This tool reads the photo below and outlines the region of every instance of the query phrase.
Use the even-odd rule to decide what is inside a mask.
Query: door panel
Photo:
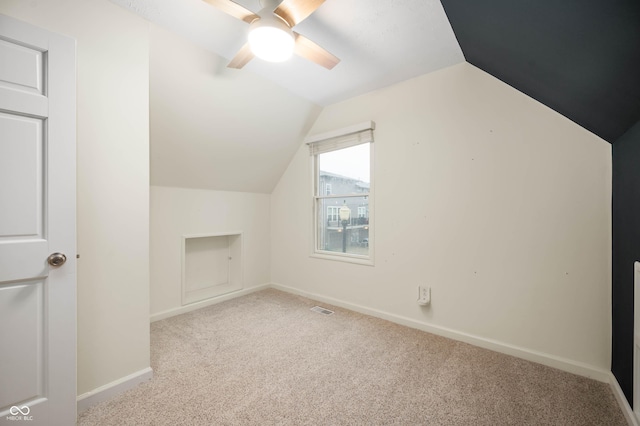
[[[44,184],[45,172],[43,120],[14,114],[0,113],[0,182],[5,182],[0,187],[0,198],[2,205],[0,212],[0,282],[46,276],[49,270],[45,260],[48,255],[48,242],[45,237],[44,220],[47,214],[44,199]]]
[[[0,287],[0,310],[3,316],[3,320],[0,324],[0,341],[4,342],[11,350],[0,351],[0,377],[4,378],[0,391],[0,406],[4,407],[19,401],[26,401],[43,396],[43,363],[42,350],[44,346],[43,292],[44,280],[25,282],[17,285]],[[15,328],[14,324],[20,324],[19,331]]]
[[[0,86],[4,86],[11,87],[34,93],[43,94],[43,52],[27,47],[23,46],[11,41],[0,40],[0,57],[7,58],[0,70]]]
[[[43,209],[43,141],[42,120],[3,113],[0,112],[0,134],[4,135],[0,143],[0,183],[0,199],[4,205],[0,212],[0,238],[27,236],[43,238],[42,226],[44,214]]]

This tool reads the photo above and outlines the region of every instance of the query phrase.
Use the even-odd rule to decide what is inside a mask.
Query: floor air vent
[[[330,310],[323,308],[319,306],[313,306],[315,307],[311,308],[311,311],[325,315],[332,315],[334,312]]]

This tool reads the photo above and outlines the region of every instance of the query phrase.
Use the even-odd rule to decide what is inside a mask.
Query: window
[[[327,221],[330,222],[338,221],[339,213],[339,207],[335,206],[328,206],[327,209]]]
[[[311,138],[308,142],[310,149],[314,174],[313,196],[314,226],[314,243],[313,252],[314,256],[368,264],[372,264],[373,234],[371,213],[372,201],[372,182],[373,122],[361,124],[356,131],[352,128]]]
[[[330,183],[326,183],[325,186],[325,195],[331,195],[332,193],[332,185]]]

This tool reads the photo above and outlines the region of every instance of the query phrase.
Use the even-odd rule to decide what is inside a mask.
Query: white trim
[[[370,197],[369,193],[361,193],[359,194],[340,194],[322,195],[314,196],[315,199],[322,200],[329,199],[350,198],[361,198]]]
[[[605,383],[610,382],[610,371],[602,370],[587,364],[556,356],[512,345],[506,343],[461,332],[448,328],[430,324],[402,316],[374,309],[332,298],[275,283],[271,283],[272,288],[312,299],[383,319],[399,324],[474,345],[480,347],[559,369],[570,373],[594,379]]]
[[[371,121],[366,121],[361,123],[360,123],[335,130],[319,134],[308,136],[304,140],[305,143],[308,144],[332,138],[344,135],[350,134],[367,130],[375,130],[375,122]]]
[[[263,284],[257,286],[235,291],[219,296],[208,299],[203,301],[197,302],[163,311],[150,315],[150,323],[171,317],[223,302],[255,292],[270,288],[270,284]]]
[[[334,261],[344,262],[354,264],[370,266],[375,266],[373,260],[367,256],[356,255],[352,254],[339,252],[321,251],[317,251],[308,255],[312,258]]]
[[[622,411],[627,421],[630,426],[640,426],[640,423],[636,417],[623,392],[619,385],[617,380],[613,373],[609,372],[609,383],[616,400]]]
[[[143,369],[88,392],[78,396],[77,399],[77,413],[80,414],[95,404],[102,402],[114,397],[119,394],[135,387],[139,384],[151,379],[153,376],[153,371],[151,367]]]
[[[242,231],[230,231],[226,232],[221,232],[203,233],[187,234],[180,236],[184,239],[198,238],[215,237],[221,236],[240,235],[244,232]]]
[[[368,257],[371,262],[371,266],[375,264],[375,230],[376,226],[375,213],[375,181],[376,177],[375,156],[375,149],[374,144],[370,144],[370,184],[368,202],[368,218],[369,226]]]

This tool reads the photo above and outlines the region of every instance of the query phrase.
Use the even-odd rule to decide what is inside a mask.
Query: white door
[[[75,41],[0,14],[0,424],[73,425],[76,420],[76,259],[75,224]]]

